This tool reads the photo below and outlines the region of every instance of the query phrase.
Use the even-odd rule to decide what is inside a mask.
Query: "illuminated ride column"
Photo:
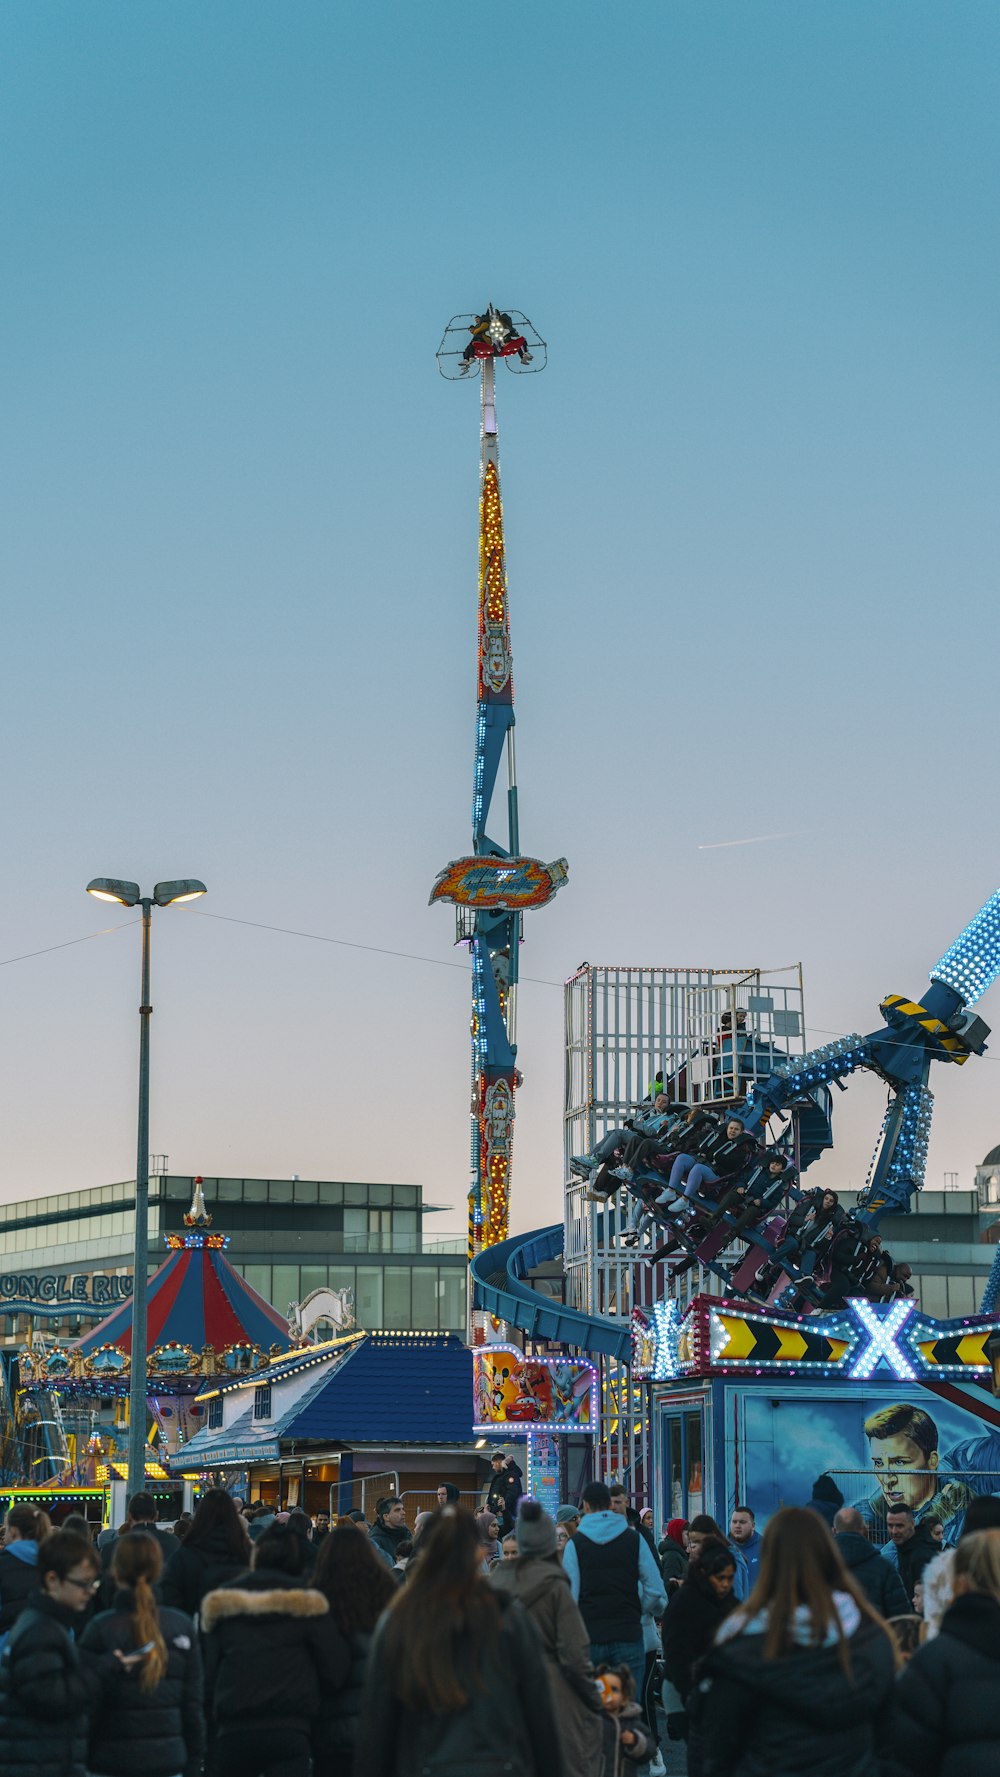
[[[440,371],[449,380],[480,378],[481,405],[477,667],[477,705],[472,808],[472,854],[453,861],[438,876],[429,899],[452,901],[456,907],[456,941],[468,944],[472,961],[471,1074],[471,1136],[468,1257],[506,1239],[508,1232],[515,1097],[521,1078],[517,1065],[516,1019],[519,945],[524,911],[547,904],[568,877],[564,858],[549,865],[520,855],[514,734],[512,663],[496,411],[496,372],[500,362],[516,373],[534,373],[546,367],[546,346],[523,314],[488,307],[480,315],[452,317],[436,355]],[[491,837],[487,829],[501,765],[507,759],[506,842]],[[469,1307],[469,1339],[484,1344],[494,1322]]]

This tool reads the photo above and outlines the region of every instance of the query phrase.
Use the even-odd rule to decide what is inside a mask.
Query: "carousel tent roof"
[[[227,1259],[219,1236],[189,1235],[173,1249],[148,1284],[147,1343],[149,1351],[166,1344],[188,1345],[197,1352],[208,1345],[218,1352],[232,1344],[248,1342],[266,1352],[274,1344],[290,1349],[294,1342],[283,1317],[243,1280]],[[132,1306],[128,1299],[78,1341],[77,1347],[86,1358],[101,1347],[111,1345],[130,1353]]]

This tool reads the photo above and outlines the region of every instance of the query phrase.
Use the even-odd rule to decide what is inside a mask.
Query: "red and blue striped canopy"
[[[227,1259],[221,1244],[209,1237],[187,1237],[191,1244],[177,1245],[148,1283],[147,1348],[150,1353],[162,1345],[189,1346],[198,1354],[206,1345],[218,1353],[233,1344],[250,1343],[266,1353],[273,1344],[289,1350],[294,1344],[284,1318],[243,1280]],[[126,1353],[131,1352],[132,1304],[127,1300],[78,1341],[78,1349],[85,1357],[108,1345]]]

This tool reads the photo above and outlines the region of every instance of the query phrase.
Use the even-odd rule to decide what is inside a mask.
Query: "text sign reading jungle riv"
[[[54,1305],[65,1305],[70,1309],[74,1304],[111,1307],[130,1297],[132,1292],[132,1277],[97,1273],[87,1273],[70,1276],[58,1274],[24,1274],[0,1273],[0,1309],[7,1303]]]

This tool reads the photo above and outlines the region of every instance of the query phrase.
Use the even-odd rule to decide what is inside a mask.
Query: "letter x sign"
[[[890,1304],[876,1305],[863,1298],[851,1298],[847,1305],[866,1340],[859,1348],[850,1372],[853,1379],[868,1379],[882,1363],[900,1380],[916,1380],[916,1374],[910,1359],[898,1343],[898,1338],[916,1305],[913,1299],[898,1300]]]

